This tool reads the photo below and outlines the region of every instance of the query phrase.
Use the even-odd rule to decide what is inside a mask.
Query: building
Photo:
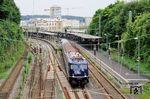
[[[46,31],[57,32],[61,32],[63,27],[62,25],[62,21],[61,20],[56,18],[55,19],[53,18],[51,19],[47,18],[49,19],[44,18],[46,19],[37,18],[35,19],[31,19],[33,20],[26,21],[26,24],[25,22],[21,24],[23,25],[20,26],[27,28],[28,26],[28,30],[32,31],[32,30],[36,31],[34,30],[39,29],[39,31]]]
[[[51,7],[50,8],[50,17],[53,18],[61,18],[61,7],[60,7],[56,5],[55,5]]]
[[[63,32],[66,28],[68,30],[79,29],[80,24],[79,20],[73,20],[63,19],[62,22]]]
[[[92,17],[85,17],[85,26],[88,27],[92,20]]]
[[[59,19],[49,19],[48,22],[48,31],[55,32],[61,32],[63,27],[62,25],[62,21]]]

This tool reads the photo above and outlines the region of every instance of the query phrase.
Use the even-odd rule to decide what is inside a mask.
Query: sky
[[[20,9],[21,15],[49,15],[49,11],[44,11],[44,9],[49,9],[51,6],[56,5],[60,6],[62,9],[62,15],[72,15],[77,16],[92,17],[97,9],[101,8],[102,9],[106,7],[111,4],[115,3],[118,0],[14,0],[19,9]]]

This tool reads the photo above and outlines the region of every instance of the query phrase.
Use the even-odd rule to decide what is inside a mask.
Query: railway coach
[[[67,77],[71,85],[75,87],[76,86],[84,87],[84,85],[85,85],[89,82],[88,75],[88,63],[83,56],[79,53],[78,49],[77,49],[71,45],[71,44],[68,40],[64,39],[62,39],[61,42],[62,42],[63,54],[65,63],[65,67],[67,75]]]

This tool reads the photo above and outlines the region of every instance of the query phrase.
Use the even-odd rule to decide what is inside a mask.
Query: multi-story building
[[[53,18],[60,18],[61,16],[61,7],[60,7],[56,5],[55,5],[51,7],[50,8],[50,17]]]
[[[37,18],[39,19],[35,19],[27,21],[25,25],[25,23],[21,25],[23,26],[21,27],[28,27],[28,29],[33,30],[34,28],[34,31],[37,27],[40,31],[46,31],[57,32],[61,32],[62,30],[62,21],[61,20],[56,18],[54,19],[43,19]]]
[[[63,27],[62,25],[62,21],[59,19],[49,19],[48,22],[48,31],[57,32],[61,32]]]
[[[92,17],[85,17],[85,26],[89,26],[90,22],[91,24],[92,18]]]
[[[67,29],[68,30],[79,29],[80,23],[78,20],[73,20],[63,19],[63,20],[62,24],[63,23],[62,27],[63,25],[63,30]]]

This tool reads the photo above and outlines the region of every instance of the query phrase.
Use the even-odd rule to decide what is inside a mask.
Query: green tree
[[[145,13],[143,14],[139,15],[141,16],[136,17],[134,22],[128,22],[127,28],[127,32],[126,32],[122,35],[122,39],[125,40],[132,39],[130,38],[140,37],[141,45],[142,45],[141,48],[141,57],[143,57],[145,62],[149,61],[149,58],[148,58],[150,54],[150,30],[149,26],[150,28],[150,13]],[[127,54],[128,52],[130,56],[135,56],[136,58],[136,53],[133,52],[136,52],[137,48],[136,50],[136,44],[135,46],[136,42],[135,44],[136,41],[133,39],[134,40],[125,42],[125,50]]]
[[[8,19],[18,24],[20,23],[20,14],[19,10],[16,5],[15,6],[14,0],[0,0],[0,10],[1,16],[0,14],[0,19],[4,19],[4,20]]]

